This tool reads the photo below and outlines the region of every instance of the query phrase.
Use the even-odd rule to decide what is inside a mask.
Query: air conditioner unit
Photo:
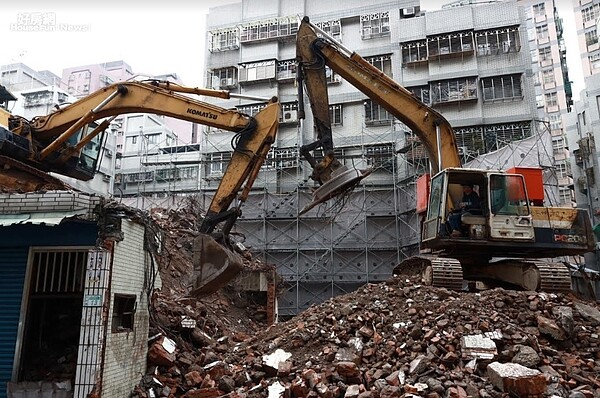
[[[464,146],[459,146],[458,149],[459,155],[463,156],[468,154],[469,152],[469,151],[468,147]]]
[[[108,149],[106,149],[105,153],[107,157],[112,157],[113,155],[113,154],[112,150]]]
[[[296,122],[298,119],[297,110],[291,110],[289,111],[284,111],[283,114],[283,122]]]
[[[108,182],[110,182],[111,178],[111,176],[109,175],[103,175],[103,181]]]
[[[401,16],[404,17],[411,17],[415,16],[416,10],[415,12],[415,7],[409,7],[401,10]]]
[[[232,78],[229,78],[225,79],[225,84],[226,82],[225,86],[227,87],[231,87],[235,86],[235,80]]]

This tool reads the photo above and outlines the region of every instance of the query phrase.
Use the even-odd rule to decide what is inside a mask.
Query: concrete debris
[[[533,397],[540,396],[546,392],[546,379],[540,371],[528,368],[518,364],[510,363],[503,364],[496,362],[492,362],[487,369],[489,377],[492,384],[500,390],[519,397]]]
[[[156,378],[163,386],[141,380],[131,397],[149,397],[150,387],[160,397],[218,397],[243,398],[266,397],[364,398],[411,397],[442,398],[500,398],[509,396],[530,397],[591,398],[600,397],[600,319],[599,304],[572,295],[512,291],[499,288],[472,293],[425,286],[406,278],[393,278],[378,284],[367,284],[353,292],[311,307],[294,317],[273,325],[266,324],[266,318],[255,316],[265,308],[234,285],[202,299],[187,297],[184,283],[189,269],[189,241],[183,233],[166,241],[159,267],[163,286],[153,296],[150,334],[167,336],[176,343],[173,362],[154,363],[150,356],[154,346],[163,347],[157,340],[150,343],[148,374]],[[169,231],[194,229],[195,214],[163,211],[158,219]],[[184,316],[197,321],[193,330],[180,324]]]
[[[468,356],[475,358],[486,359],[493,359],[497,354],[497,350],[496,345],[492,339],[481,335],[470,335],[461,337],[461,342],[462,352]]]

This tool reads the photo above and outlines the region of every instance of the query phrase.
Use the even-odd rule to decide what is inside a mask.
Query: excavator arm
[[[19,117],[12,117],[9,121],[9,131],[3,128],[0,135],[0,162],[4,166],[0,172],[0,184],[5,188],[14,189],[18,186],[33,188],[41,178],[45,183],[54,182],[45,172],[50,171],[84,180],[93,177],[94,168],[83,170],[79,167],[83,152],[93,139],[105,130],[114,116],[131,113],[150,113],[172,117],[236,133],[232,142],[234,146],[231,159],[200,226],[200,234],[193,244],[195,273],[192,294],[203,295],[215,291],[235,276],[243,267],[243,259],[232,250],[228,235],[241,211],[240,206],[244,203],[277,134],[280,106],[276,97],[270,99],[265,107],[253,117],[235,110],[223,108],[188,97],[184,93],[226,98],[235,96],[224,91],[190,88],[167,82],[151,81],[147,82],[121,82],[101,89],[49,115],[34,118],[31,122]],[[216,232],[217,226],[222,223],[222,228]],[[230,207],[237,198],[236,207]],[[25,183],[35,179],[35,183]],[[92,123],[98,124],[90,129]]]
[[[321,147],[324,151],[323,160],[319,163],[314,162],[314,157],[306,158],[310,163],[313,158],[314,179],[320,181],[319,175],[330,175],[332,165],[336,164],[333,154],[333,141],[329,116],[329,107],[325,69],[325,65],[345,79],[360,91],[383,107],[411,129],[425,147],[431,163],[432,174],[449,167],[461,167],[461,161],[452,127],[442,115],[416,98],[412,93],[398,84],[355,52],[346,49],[310,22],[308,17],[304,17],[297,32],[297,58],[299,65],[299,74],[303,80],[309,99],[317,132],[317,141],[304,147],[307,152]]]

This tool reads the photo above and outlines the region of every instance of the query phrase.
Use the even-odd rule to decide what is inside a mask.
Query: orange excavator
[[[5,108],[0,107],[0,189],[24,192],[65,187],[62,182],[47,172],[52,172],[82,180],[88,180],[94,177],[101,148],[99,138],[115,116],[130,113],[149,113],[167,116],[230,131],[235,133],[232,157],[200,226],[200,234],[193,243],[195,271],[192,295],[204,295],[215,291],[234,277],[243,269],[243,261],[230,244],[228,235],[237,218],[271,146],[277,134],[280,106],[276,97],[267,100],[254,97],[251,99],[266,101],[266,106],[254,116],[196,100],[185,94],[194,94],[226,99],[237,96],[226,91],[192,88],[164,81],[149,80],[141,82],[122,82],[105,87],[46,116],[35,117],[31,121],[10,114]],[[3,88],[0,99],[6,103],[16,99]]]
[[[320,173],[313,177],[317,180],[322,176],[329,181],[338,179],[337,187],[347,187],[359,182],[368,172],[357,172],[349,178],[335,175],[342,167],[334,157],[325,66],[328,67],[409,127],[420,140],[428,155],[432,177],[427,175],[417,181],[417,211],[421,218],[420,254],[407,259],[393,269],[394,274],[416,274],[427,284],[462,290],[468,281],[533,290],[566,291],[571,289],[569,269],[556,257],[581,255],[594,250],[595,241],[588,212],[582,209],[544,206],[541,170],[487,170],[463,168],[452,127],[442,114],[418,99],[409,91],[394,81],[357,54],[336,41],[304,17],[297,33],[298,76],[302,79],[300,86],[308,95],[318,137],[317,141],[303,149],[310,151],[323,150],[321,163],[311,160],[315,170]],[[461,230],[459,235],[448,230],[448,219],[461,200],[463,184],[472,184],[479,193],[482,205],[480,211],[462,214],[460,218]],[[313,196],[313,202],[307,209],[320,203],[332,190],[319,195],[317,190]]]

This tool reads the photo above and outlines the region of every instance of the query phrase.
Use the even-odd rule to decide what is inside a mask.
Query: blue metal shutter
[[[0,249],[0,387],[0,398],[7,398],[6,385],[11,380],[20,312],[28,254],[28,247],[10,247]]]

